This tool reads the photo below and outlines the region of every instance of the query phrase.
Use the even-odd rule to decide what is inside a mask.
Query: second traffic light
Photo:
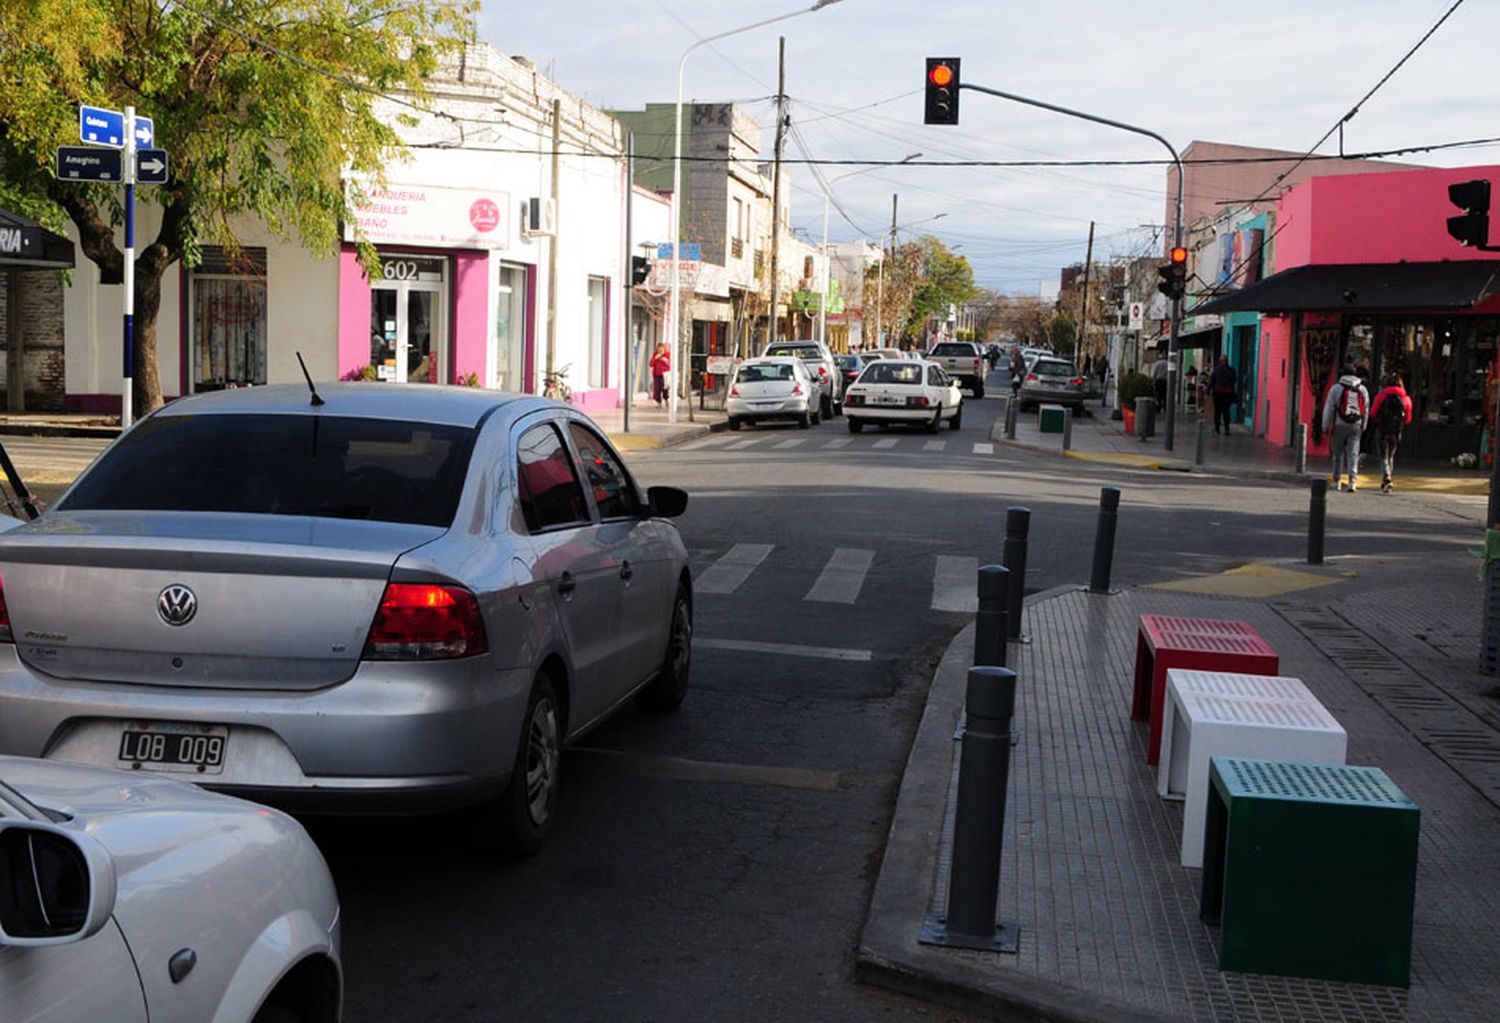
[[[631,279],[632,285],[641,285],[649,278],[651,271],[650,261],[644,256],[631,256]]]
[[[928,57],[926,64],[924,124],[953,125],[958,123],[959,109],[960,59],[955,57],[935,58]]]
[[[1187,250],[1180,245],[1172,249],[1169,254],[1169,263],[1158,268],[1159,281],[1157,290],[1175,301],[1184,297],[1186,289],[1187,268],[1186,264]]]
[[[1448,193],[1450,202],[1464,211],[1463,215],[1447,218],[1447,229],[1450,235],[1466,247],[1471,246],[1484,250],[1491,250],[1488,244],[1491,183],[1487,178],[1449,184]]]

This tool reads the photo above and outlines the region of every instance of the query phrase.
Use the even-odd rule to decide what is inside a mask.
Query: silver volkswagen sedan
[[[473,389],[356,383],[239,389],[178,400],[145,418],[107,449],[41,518],[0,535],[0,752],[165,773],[295,810],[390,813],[480,805],[479,823],[519,856],[539,848],[557,812],[559,751],[632,698],[652,709],[673,710],[685,697],[691,653],[692,591],[686,551],[671,518],[686,508],[685,492],[656,486],[644,494],[600,430],[582,413],[558,402]]]

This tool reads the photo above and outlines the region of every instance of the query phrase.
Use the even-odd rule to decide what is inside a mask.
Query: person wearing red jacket
[[[669,351],[665,343],[658,342],[651,358],[649,365],[652,376],[652,398],[659,407],[668,396],[667,387],[665,377],[670,370],[671,360]]]
[[[1383,474],[1381,490],[1384,494],[1392,490],[1392,477],[1395,455],[1405,426],[1411,422],[1413,417],[1412,403],[1398,373],[1392,372],[1386,376],[1383,389],[1376,395],[1371,407],[1371,419],[1375,424],[1377,435],[1377,449],[1380,454]]]

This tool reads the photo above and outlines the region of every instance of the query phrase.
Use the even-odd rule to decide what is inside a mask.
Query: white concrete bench
[[[1184,799],[1181,864],[1201,868],[1211,756],[1226,756],[1300,763],[1345,764],[1347,737],[1342,727],[1299,679],[1281,676],[1261,676],[1176,669],[1168,669],[1157,789],[1163,797]]]

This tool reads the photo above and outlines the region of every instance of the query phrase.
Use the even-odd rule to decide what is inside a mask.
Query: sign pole
[[[134,135],[135,107],[126,106],[124,120],[124,157],[122,161],[123,180],[125,188],[124,253],[123,282],[124,294],[122,396],[121,425],[122,431],[129,428],[133,421],[133,329],[135,250],[134,245],[134,209],[136,170],[135,164],[136,146]]]

